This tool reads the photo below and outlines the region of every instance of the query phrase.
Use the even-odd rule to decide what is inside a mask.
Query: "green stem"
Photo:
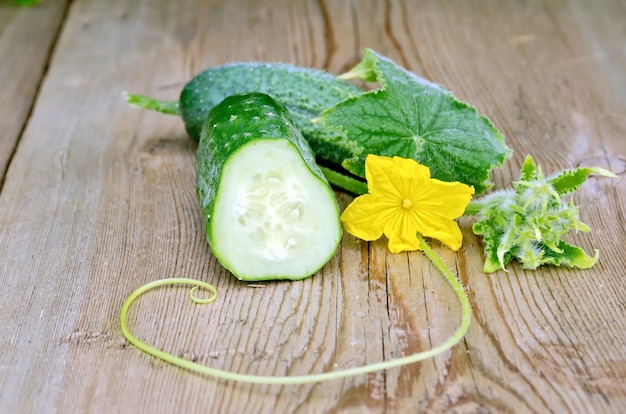
[[[436,268],[442,273],[453,289],[457,296],[462,306],[462,319],[460,327],[452,338],[456,339],[457,343],[464,336],[469,327],[471,320],[471,305],[463,287],[455,276],[450,272],[449,268],[445,265],[441,259],[425,242],[422,236],[418,232],[417,236],[422,250],[431,261]]]
[[[331,169],[323,166],[318,166],[330,184],[335,186],[348,192],[355,195],[360,195],[367,194],[368,192],[367,184],[364,182]]]
[[[179,108],[179,101],[165,101],[159,100],[141,95],[136,94],[132,94],[125,92],[124,95],[125,100],[131,105],[137,107],[150,110],[172,115],[180,115]]]
[[[450,349],[460,341],[468,330],[471,318],[471,308],[467,297],[462,287],[458,281],[432,249],[427,245],[422,238],[418,235],[422,249],[438,270],[443,273],[461,302],[463,314],[461,324],[455,333],[442,344],[429,350],[393,360],[338,371],[298,376],[267,376],[240,374],[209,367],[175,356],[151,346],[134,336],[127,327],[126,317],[131,304],[141,295],[151,289],[165,285],[178,284],[189,284],[194,286],[190,293],[191,299],[198,303],[209,303],[215,300],[217,293],[215,288],[210,284],[193,279],[179,278],[162,279],[147,284],[137,289],[127,298],[122,307],[120,318],[122,332],[129,342],[141,350],[165,361],[197,373],[213,376],[221,379],[261,384],[298,384],[319,382],[375,372],[418,362],[435,356]],[[203,288],[209,290],[212,294],[208,299],[197,298],[194,293],[197,288]]]

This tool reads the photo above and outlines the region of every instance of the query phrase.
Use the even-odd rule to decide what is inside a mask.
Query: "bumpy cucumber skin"
[[[270,96],[260,93],[252,93],[229,96],[210,111],[202,131],[196,157],[196,175],[197,191],[205,223],[207,240],[212,249],[218,241],[212,239],[212,217],[223,168],[227,160],[243,146],[256,139],[287,139],[297,148],[310,171],[324,184],[329,185],[325,177],[315,162],[315,157],[310,147],[291,119],[286,109]],[[276,278],[291,279],[290,275],[277,275]],[[251,281],[252,279],[236,275],[239,278]],[[341,226],[338,219],[337,225],[340,231]],[[337,219],[339,216],[339,209],[337,205]]]
[[[287,64],[257,62],[229,64],[204,70],[187,83],[180,95],[180,110],[187,132],[193,139],[198,140],[210,110],[225,98],[235,94],[258,92],[270,95],[287,109],[291,118],[305,137],[316,155],[321,158],[339,165],[357,151],[353,144],[346,142],[345,137],[341,131],[332,131],[311,121],[320,116],[322,112],[347,98],[361,94],[363,90],[324,71],[299,67]]]

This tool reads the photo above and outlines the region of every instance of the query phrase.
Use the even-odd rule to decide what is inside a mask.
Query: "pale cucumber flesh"
[[[245,280],[300,279],[312,275],[332,258],[341,238],[341,230],[338,205],[330,187],[311,171],[296,148],[288,139],[255,139],[244,145],[227,160],[223,168],[211,219],[212,229],[210,236],[213,253],[236,277]]]

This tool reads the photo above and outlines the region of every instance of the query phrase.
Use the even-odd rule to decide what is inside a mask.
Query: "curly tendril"
[[[198,373],[212,376],[222,379],[242,382],[262,384],[276,384],[283,385],[312,383],[354,376],[397,367],[418,362],[435,356],[448,350],[457,344],[463,337],[469,328],[471,317],[471,309],[469,300],[461,284],[436,254],[425,242],[422,237],[418,235],[420,246],[423,251],[448,281],[456,294],[462,306],[462,317],[460,326],[452,336],[440,345],[432,349],[395,359],[359,367],[350,368],[343,370],[299,376],[272,376],[252,375],[236,373],[209,367],[178,357],[156,348],[142,341],[133,335],[128,328],[126,318],[129,308],[138,297],[149,290],[166,285],[181,284],[194,285],[190,292],[191,301],[201,304],[207,304],[213,302],[217,296],[217,291],[215,287],[207,283],[193,279],[185,278],[168,278],[155,281],[142,286],[129,295],[122,307],[120,319],[123,334],[130,343],[142,351],[175,365]],[[195,293],[200,287],[211,292],[211,296],[205,299],[197,297]]]

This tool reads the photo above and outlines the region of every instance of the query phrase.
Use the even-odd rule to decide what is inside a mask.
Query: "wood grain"
[[[62,23],[68,3],[66,0],[52,0],[33,8],[18,7],[8,2],[0,2],[0,55],[2,62],[0,69],[0,135],[0,186],[2,184],[8,163],[13,153],[20,135],[24,128],[50,57],[51,52]]]
[[[72,2],[41,87],[21,95],[23,104],[37,96],[31,115],[11,122],[9,138],[18,143],[0,195],[0,412],[223,412],[228,413],[409,412],[626,412],[626,312],[623,246],[626,242],[625,198],[626,142],[625,6],[620,1],[462,2],[321,0],[317,1],[135,0],[77,0]],[[234,279],[209,253],[194,189],[194,148],[179,119],[127,107],[120,95],[126,90],[174,100],[187,79],[206,66],[252,60],[280,61],[341,72],[358,61],[363,47],[370,47],[431,80],[445,85],[460,98],[472,103],[504,132],[515,156],[492,176],[497,188],[509,186],[527,153],[531,153],[547,173],[583,165],[597,165],[614,171],[622,181],[593,178],[573,197],[593,232],[572,234],[570,240],[590,251],[601,249],[600,261],[590,270],[547,267],[531,272],[512,264],[508,272],[482,273],[482,248],[469,219],[461,220],[465,243],[458,253],[432,243],[466,288],[473,307],[472,325],[461,345],[424,363],[342,380],[298,386],[265,386],[228,382],[189,373],[141,353],[123,339],[118,320],[122,302],[136,287],[161,277],[194,277],[214,284],[220,293],[214,305],[192,305],[184,287],[168,287],[148,293],[131,310],[128,323],[139,337],[174,354],[223,369],[252,374],[293,375],[328,371],[381,361],[428,349],[444,341],[457,328],[461,309],[449,286],[421,253],[390,255],[383,240],[365,244],[346,234],[336,255],[316,276],[302,281],[247,285]],[[21,36],[7,34],[0,29],[0,81],[22,76],[4,71],[9,39],[21,41]],[[44,1],[45,7],[60,7],[62,2]],[[336,193],[343,207],[351,197]]]

